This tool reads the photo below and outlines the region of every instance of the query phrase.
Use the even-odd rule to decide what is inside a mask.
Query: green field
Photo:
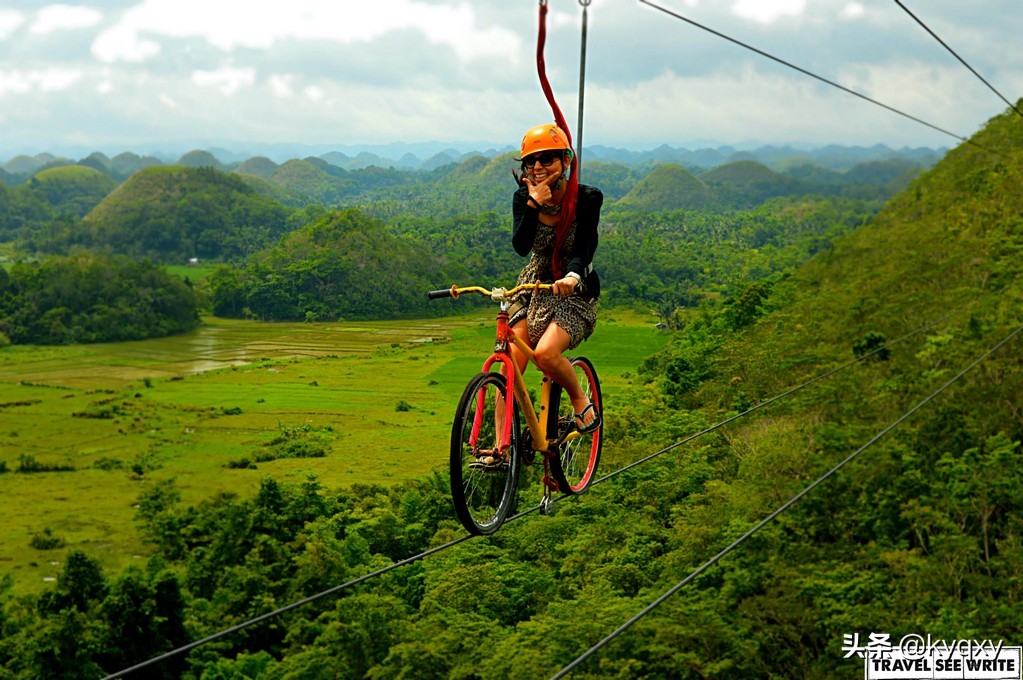
[[[175,275],[183,279],[187,278],[193,282],[201,281],[209,277],[215,270],[217,266],[195,265],[182,264],[184,265],[165,265],[164,268],[167,272]]]
[[[450,418],[465,381],[476,372],[494,344],[491,309],[451,319],[320,324],[276,324],[208,318],[199,330],[177,337],[137,342],[61,347],[10,346],[0,350],[0,470],[0,513],[5,519],[0,550],[0,575],[14,573],[18,591],[35,592],[56,576],[67,549],[82,549],[114,571],[147,554],[132,521],[138,496],[158,482],[173,479],[185,502],[194,504],[222,493],[250,494],[267,475],[288,483],[315,475],[327,489],[362,483],[393,484],[446,466]],[[593,358],[603,381],[609,418],[613,418],[615,394],[642,359],[658,349],[668,337],[652,328],[656,317],[625,311],[603,311],[597,333],[576,352]],[[45,551],[29,545],[47,531],[65,544]],[[529,370],[526,381],[537,381],[537,373]]]

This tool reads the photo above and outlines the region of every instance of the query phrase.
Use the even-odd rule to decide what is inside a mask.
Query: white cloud
[[[69,88],[81,80],[84,74],[80,69],[52,68],[36,72],[35,78],[38,89],[43,92],[57,92],[65,90]]]
[[[123,13],[118,24],[102,33],[93,48],[94,54],[103,61],[140,61],[155,55],[154,42],[141,38],[143,34],[182,38],[200,37],[224,52],[240,48],[266,49],[282,40],[326,40],[344,43],[367,42],[391,32],[405,30],[420,30],[432,42],[450,46],[463,61],[488,56],[512,56],[520,51],[519,35],[505,28],[480,26],[473,6],[467,2],[456,5],[437,5],[414,0],[377,0],[367,3],[326,3],[321,0],[293,0],[287,3],[264,0],[144,0]]]
[[[29,30],[31,34],[44,35],[63,30],[70,30],[88,28],[97,25],[103,18],[102,13],[97,10],[87,7],[58,4],[45,7],[38,11],[36,18]]]
[[[271,74],[267,81],[274,96],[281,98],[287,98],[292,97],[294,93],[293,86],[294,76],[289,74]]]
[[[59,92],[69,88],[82,79],[84,73],[79,69],[53,68],[23,71],[17,70],[4,72],[0,70],[0,96],[10,93],[17,94],[22,94],[34,91],[46,93]]]
[[[172,98],[164,93],[158,95],[158,100],[168,108],[175,110],[181,109],[181,106]]]
[[[25,21],[24,15],[18,12],[11,10],[0,10],[0,40],[5,39],[14,33]]]
[[[0,97],[10,93],[24,93],[32,90],[32,85],[28,77],[23,73],[19,71],[10,71],[8,72],[0,71]]]
[[[93,43],[91,49],[93,55],[103,63],[128,62],[136,63],[144,61],[158,54],[162,48],[155,41],[141,38],[136,30],[128,26],[118,25],[101,33]]]
[[[732,7],[732,12],[740,17],[768,24],[784,16],[800,16],[806,8],[806,0],[736,0]]]
[[[319,103],[326,97],[326,93],[323,88],[316,86],[308,86],[302,91],[308,99],[315,103]]]
[[[857,19],[861,17],[865,14],[865,9],[863,5],[858,2],[851,2],[845,6],[840,14],[841,19]]]
[[[195,70],[192,74],[191,81],[201,87],[214,87],[220,90],[224,95],[232,95],[244,87],[251,86],[255,81],[255,70],[251,68],[224,67],[220,69],[212,71]]]

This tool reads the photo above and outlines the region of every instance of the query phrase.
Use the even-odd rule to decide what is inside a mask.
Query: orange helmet
[[[524,158],[535,153],[554,150],[562,150],[571,153],[568,136],[559,126],[552,124],[544,124],[532,128],[524,134],[521,145],[520,158]]]

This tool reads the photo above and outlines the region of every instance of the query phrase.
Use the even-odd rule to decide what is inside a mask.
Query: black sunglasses
[[[532,167],[538,160],[543,167],[548,167],[552,165],[556,159],[562,158],[562,153],[554,151],[547,151],[536,154],[530,155],[522,159],[523,167]]]

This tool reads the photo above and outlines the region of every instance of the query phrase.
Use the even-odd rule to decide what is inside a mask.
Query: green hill
[[[265,179],[269,179],[275,170],[279,167],[277,163],[266,157],[258,156],[247,159],[231,171],[235,173],[251,175]]]
[[[273,242],[286,230],[287,210],[279,203],[259,194],[238,177],[207,168],[186,168],[178,166],[160,166],[139,171],[122,184],[85,216],[80,240],[85,246],[134,257],[147,257],[160,262],[182,262],[194,257],[204,260],[226,260],[240,258]]]
[[[327,206],[338,206],[345,194],[346,186],[345,181],[326,172],[306,160],[292,159],[278,166],[266,179],[293,197],[298,205],[317,204]]]
[[[424,291],[436,288],[438,281],[447,282],[451,277],[442,274],[440,262],[422,245],[410,239],[392,236],[385,231],[383,223],[353,208],[325,214],[318,220],[287,235],[279,244],[256,255],[245,269],[219,268],[210,279],[211,299],[217,316],[251,315],[265,320],[333,320],[356,317],[387,318],[431,311]]]
[[[110,164],[110,168],[112,173],[115,178],[123,180],[140,170],[150,167],[158,166],[164,164],[161,160],[152,156],[147,156],[141,157],[136,154],[129,152],[124,152],[111,159]]]
[[[676,517],[666,563],[698,564],[919,404],[922,408],[707,575],[707,581],[665,608],[661,621],[683,621],[715,610],[716,632],[700,636],[700,644],[728,650],[716,658],[746,677],[787,676],[780,658],[802,669],[800,677],[838,677],[847,674],[832,651],[848,631],[903,631],[907,621],[915,631],[976,630],[984,638],[1009,639],[1019,634],[1020,616],[997,603],[1016,596],[1023,556],[1016,548],[1023,512],[1022,402],[1021,338],[1017,338],[928,403],[928,398],[1022,323],[1023,265],[1017,255],[1023,247],[1023,124],[1011,110],[991,121],[973,140],[997,154],[963,144],[896,196],[873,221],[846,236],[781,282],[738,290],[719,319],[694,322],[648,369],[664,400],[651,411],[665,415],[659,429],[668,432],[698,409],[714,421],[758,403],[888,341],[904,338],[878,354],[723,430],[724,437],[680,458],[679,479],[700,472],[699,459],[718,455],[715,480],[696,493],[679,493],[666,514]],[[748,661],[741,649],[754,639],[764,664]],[[662,500],[672,487],[666,483],[653,494]]]
[[[198,168],[208,167],[223,171],[227,170],[226,166],[222,163],[210,152],[201,150],[194,150],[188,152],[181,157],[176,164],[183,167]]]
[[[714,191],[716,198],[721,204],[733,207],[751,207],[759,204],[772,197],[804,193],[805,189],[796,179],[774,172],[759,162],[749,160],[740,160],[720,166],[699,175],[699,179]]]
[[[713,198],[712,193],[705,183],[681,166],[673,164],[663,164],[655,167],[620,200],[620,206],[648,212],[677,210],[682,209],[701,209],[710,203]]]
[[[27,189],[48,203],[58,213],[69,213],[76,217],[82,217],[98,204],[117,187],[118,182],[106,174],[93,168],[80,165],[67,165],[38,172],[26,185]]]

